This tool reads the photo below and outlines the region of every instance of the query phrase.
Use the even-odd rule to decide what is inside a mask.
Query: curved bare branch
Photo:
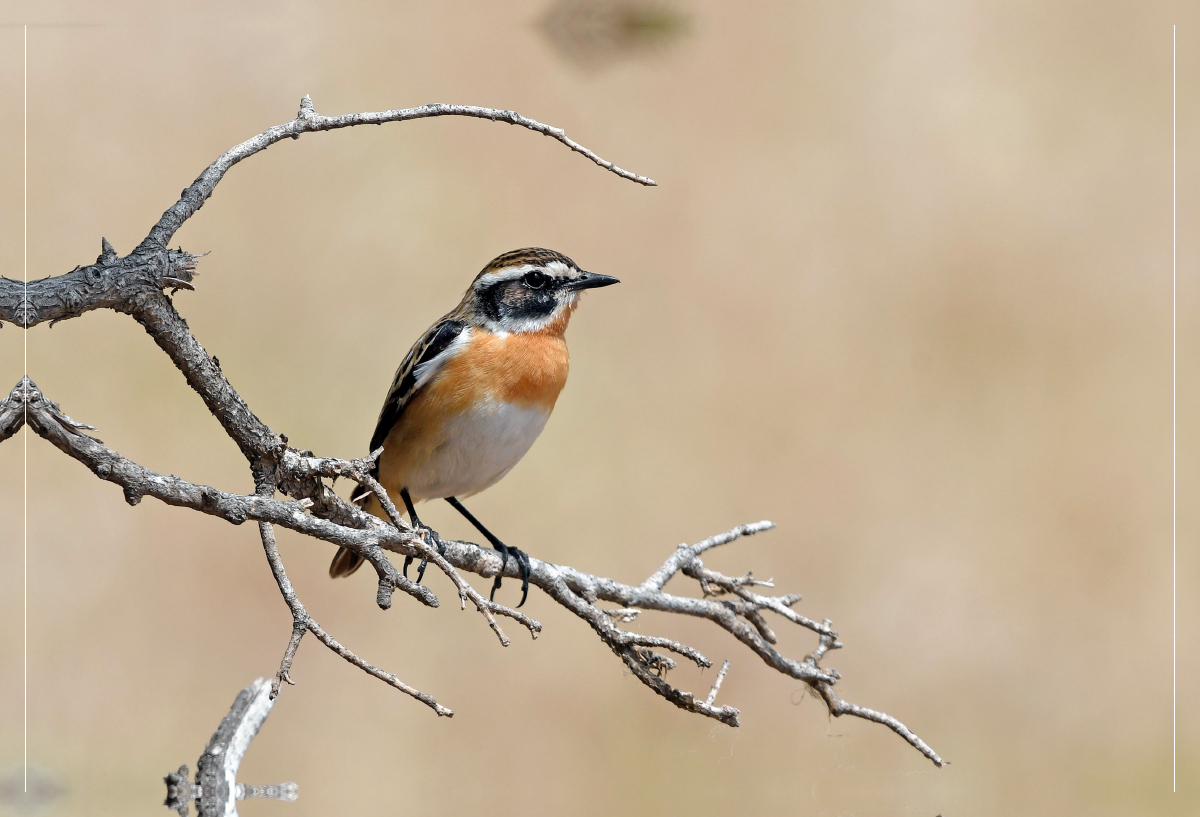
[[[653,180],[620,168],[567,137],[564,130],[522,116],[514,111],[473,106],[446,104],[429,104],[411,108],[330,116],[316,114],[310,97],[306,95],[295,119],[272,127],[232,148],[220,156],[182,193],[179,201],[166,211],[148,235],[143,245],[166,246],[182,224],[202,206],[226,172],[235,164],[286,138],[298,139],[303,134],[364,125],[375,125],[444,116],[457,116],[478,118],[520,126],[553,138],[607,170],[623,178],[648,186],[657,186]]]
[[[226,151],[206,168],[195,181],[181,192],[180,199],[166,210],[141,243],[129,256],[119,257],[106,239],[96,263],[62,275],[24,282],[0,276],[0,325],[8,321],[27,329],[39,323],[67,319],[98,308],[110,308],[130,313],[131,301],[138,296],[165,289],[191,289],[196,257],[185,252],[168,250],[168,244],[182,225],[204,205],[228,170],[236,164],[286,138],[298,139],[303,134],[353,127],[447,116],[471,117],[515,125],[548,136],[618,176],[648,186],[657,186],[653,179],[622,169],[566,136],[564,130],[530,119],[513,111],[466,105],[432,104],[403,109],[329,116],[317,115],[308,96],[303,97],[296,119],[276,125]]]

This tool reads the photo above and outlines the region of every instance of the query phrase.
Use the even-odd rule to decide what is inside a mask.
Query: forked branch
[[[531,558],[529,582],[586,622],[640,681],[677,706],[736,727],[739,723],[738,709],[713,703],[729,667],[727,661],[705,699],[667,683],[665,677],[677,664],[666,652],[684,657],[701,668],[711,667],[709,659],[693,648],[672,639],[629,632],[618,627],[617,621],[632,622],[641,609],[706,618],[742,642],[770,667],[811,687],[826,703],[832,715],[852,715],[886,725],[939,766],[943,761],[927,744],[894,717],[841,700],[833,690],[841,675],[819,663],[829,651],[842,647],[828,619],[819,623],[790,609],[802,599],[798,594],[763,596],[748,588],[771,584],[748,576],[729,577],[704,567],[700,553],[775,527],[767,520],[738,527],[690,546],[680,544],[648,579],[636,586]],[[469,597],[507,646],[509,642],[488,611],[503,613],[521,622],[536,637],[542,625],[518,612],[486,600],[461,577],[460,570],[491,578],[498,574],[519,579],[519,567],[511,560],[505,564],[495,551],[471,543],[442,539],[444,556],[407,528],[391,506],[391,526],[363,513],[363,527],[348,527],[314,516],[312,502],[274,499],[266,489],[262,494],[238,495],[158,474],[130,461],[83,432],[91,428],[68,417],[26,377],[0,404],[0,438],[16,430],[25,416],[35,432],[106,480],[120,485],[131,504],[146,495],[234,522],[257,521],[272,572],[293,618],[292,633],[271,692],[277,694],[281,683],[290,683],[289,669],[304,632],[310,632],[345,660],[426,704],[440,715],[453,715],[433,698],[366,662],[324,632],[295,595],[275,545],[272,525],[278,525],[360,553],[377,564],[382,550],[434,561],[453,582],[463,604]],[[386,493],[367,474],[371,459],[345,460],[312,457],[289,448],[280,466],[295,478],[338,475],[367,484],[391,505]],[[777,640],[762,614],[772,613],[819,636],[815,649],[802,659],[787,658],[774,647]],[[380,576],[391,576],[397,587],[427,605],[438,607],[437,597],[426,587],[408,582],[387,564]],[[698,581],[703,597],[676,595],[662,589],[679,573]],[[600,601],[616,604],[617,608],[601,608]]]

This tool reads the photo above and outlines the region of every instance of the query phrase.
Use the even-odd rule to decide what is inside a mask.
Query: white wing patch
[[[418,365],[414,370],[415,383],[411,393],[415,393],[432,379],[446,362],[464,349],[471,337],[471,327],[466,326],[452,342],[440,353],[429,360]]]

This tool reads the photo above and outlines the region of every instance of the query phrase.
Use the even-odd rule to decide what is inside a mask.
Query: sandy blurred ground
[[[198,290],[176,304],[259,416],[298,445],[341,457],[362,455],[384,390],[402,353],[491,257],[514,246],[549,245],[624,284],[589,296],[570,329],[573,375],[550,425],[523,464],[471,507],[499,533],[540,557],[630,581],[641,580],[675,545],[766,516],[780,528],[711,557],[714,567],[766,576],[806,596],[800,612],[834,619],[847,648],[831,657],[847,699],[896,714],[953,763],[939,771],[884,728],[829,718],[818,704],[712,628],[649,616],[642,631],[678,635],[733,667],[721,699],[743,709],[740,731],[676,711],[641,687],[583,626],[534,593],[527,608],[547,625],[544,638],[501,649],[476,616],[457,612],[445,580],[432,578],[444,608],[376,610],[370,577],[327,581],[329,547],[284,533],[283,556],[308,607],[345,644],[456,709],[448,722],[306,642],[286,691],[242,767],[245,782],[299,781],[297,804],[245,804],[243,814],[555,815],[788,813],[909,815],[1195,814],[1200,807],[1197,506],[1197,141],[1198,7],[1166,4],[758,3],[674,2],[688,24],[670,43],[578,59],[536,25],[550,2],[512,3],[107,3],[5,4],[0,23],[0,270],[21,277],[21,27],[29,29],[29,276],[55,275],[96,258],[102,235],[126,253],[192,178],[223,149],[294,114],[305,92],[328,114],[449,101],[511,108],[560,127],[607,158],[661,182],[649,190],[615,178],[545,138],[488,122],[439,120],[318,135],[282,144],[234,169],[176,241],[204,258]],[[62,789],[40,812],[9,798],[8,813],[163,815],[161,775],[195,758],[239,688],[275,669],[289,626],[251,526],[235,527],[147,500],[138,507],[29,434],[29,754],[41,783]],[[240,456],[164,356],[128,317],[94,313],[27,334],[32,379],[111,446],[149,467],[234,491],[251,488]],[[0,451],[0,776],[22,762],[22,444],[20,437]],[[1179,794],[1171,795],[1171,23],[1179,33]],[[22,333],[0,328],[0,386],[21,376]],[[471,533],[446,507],[428,506],[427,519],[452,536]],[[792,656],[812,649],[803,632],[784,632]],[[705,690],[712,677],[678,670],[679,684]]]

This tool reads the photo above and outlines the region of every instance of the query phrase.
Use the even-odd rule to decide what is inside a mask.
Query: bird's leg
[[[436,532],[428,526],[421,523],[416,514],[414,506],[407,488],[402,488],[400,493],[414,529],[423,530],[437,547],[440,554],[445,555],[445,546]],[[417,583],[421,583],[427,564],[427,559],[423,558],[418,568]],[[406,556],[402,568],[403,574],[407,579],[407,571],[413,560],[413,556]]]
[[[489,542],[502,556],[502,564],[501,573],[506,567],[510,552],[518,562],[521,570],[522,580],[522,595],[521,600],[517,607],[521,607],[525,603],[528,593],[531,566],[527,554],[515,547],[507,546],[492,533],[454,497],[444,497],[447,502],[464,516]],[[495,577],[490,597],[493,601],[496,590],[500,588],[502,578],[499,574]]]

